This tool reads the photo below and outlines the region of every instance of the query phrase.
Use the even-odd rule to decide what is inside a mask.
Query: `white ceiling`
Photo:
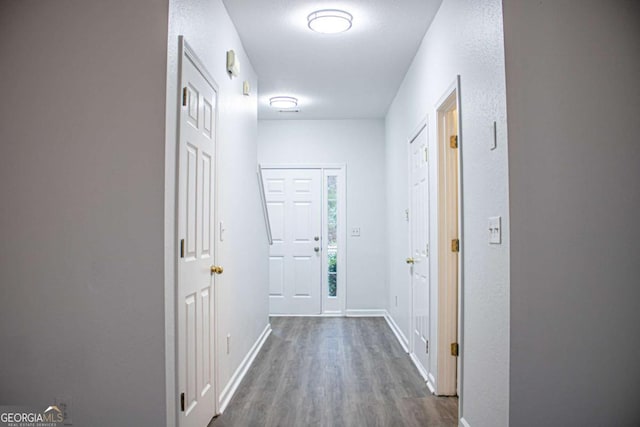
[[[327,1],[283,0],[223,0],[259,78],[259,119],[323,119],[380,118],[384,116],[442,0],[349,0]],[[342,34],[318,34],[308,29],[306,16],[315,10],[332,8],[346,10],[354,16],[352,29]],[[300,113],[281,113],[268,106],[268,98],[278,95],[296,96],[299,100]]]

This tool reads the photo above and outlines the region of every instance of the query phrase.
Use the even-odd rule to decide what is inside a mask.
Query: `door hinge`
[[[424,148],[424,153],[425,157],[424,160],[427,164],[428,162],[428,146]]]
[[[426,244],[425,256],[428,258],[430,256],[429,251],[429,244]]]
[[[180,244],[180,257],[183,258],[184,258],[185,254],[185,239],[181,239]]]
[[[429,352],[429,342],[427,339],[426,344],[426,348],[425,348],[427,355]]]
[[[187,106],[188,89],[186,86],[183,88],[182,95],[182,106]]]
[[[451,244],[451,251],[455,253],[458,253],[460,250],[460,243],[459,239],[452,239]]]
[[[457,149],[458,147],[458,136],[456,135],[452,135],[450,138],[450,147],[454,149]]]
[[[185,410],[185,394],[183,391],[180,396],[180,407],[182,412],[186,411]]]
[[[457,343],[451,343],[451,355],[457,357],[459,356],[459,344]]]

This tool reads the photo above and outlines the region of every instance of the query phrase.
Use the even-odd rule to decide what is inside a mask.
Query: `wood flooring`
[[[275,317],[270,320],[273,331],[223,414],[213,420],[208,427],[280,426],[285,427],[328,426],[378,426],[457,427],[457,398],[433,397],[408,355],[402,349],[383,318],[357,318]]]

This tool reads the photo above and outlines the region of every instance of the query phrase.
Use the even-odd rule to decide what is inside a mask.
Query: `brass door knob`
[[[415,260],[414,259],[410,257],[411,258],[407,258],[406,261],[407,264],[414,264],[415,262]]]
[[[218,274],[218,275],[223,273],[223,267],[219,266],[213,265],[210,269],[211,274]]]

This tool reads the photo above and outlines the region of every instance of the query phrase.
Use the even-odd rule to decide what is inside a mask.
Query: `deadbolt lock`
[[[319,241],[319,236],[315,236],[314,239],[315,241]]]

